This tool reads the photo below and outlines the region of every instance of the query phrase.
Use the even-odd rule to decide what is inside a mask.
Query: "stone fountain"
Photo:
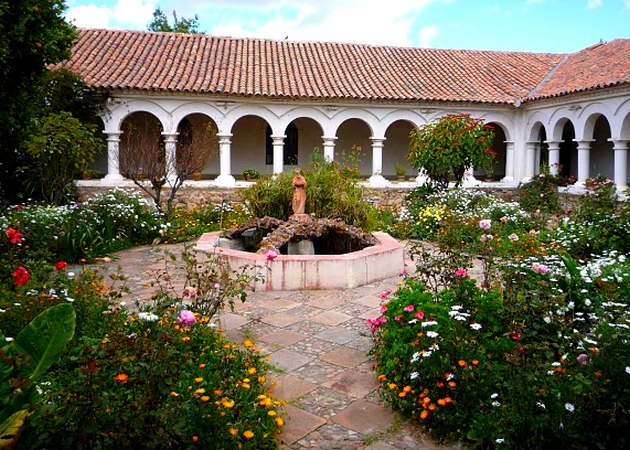
[[[266,265],[265,285],[256,287],[268,290],[342,289],[352,288],[399,275],[404,268],[403,246],[389,235],[381,232],[368,233],[357,227],[349,225],[340,219],[316,219],[304,213],[304,203],[306,199],[304,191],[305,181],[298,172],[294,180],[293,215],[286,221],[271,217],[255,218],[226,233],[220,232],[207,233],[202,236],[195,247],[196,251],[215,254],[226,259],[232,269]],[[275,256],[271,259],[267,256],[271,250]]]

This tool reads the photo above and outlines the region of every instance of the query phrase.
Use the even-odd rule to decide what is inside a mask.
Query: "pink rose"
[[[410,305],[412,304],[405,306],[403,310],[405,312],[411,312],[415,310],[414,305]]]
[[[479,227],[485,230],[487,230],[491,228],[491,220],[489,219],[484,219],[479,221]]]
[[[192,326],[196,321],[196,319],[194,315],[191,311],[186,310],[182,310],[178,318],[179,323],[183,326],[188,327]]]
[[[467,270],[464,268],[457,268],[454,274],[457,277],[467,277],[468,275]]]
[[[273,250],[270,250],[266,252],[266,257],[267,261],[271,261],[275,260],[278,255],[278,253],[277,252]]]

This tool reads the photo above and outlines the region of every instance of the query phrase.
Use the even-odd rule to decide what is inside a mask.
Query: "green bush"
[[[519,201],[521,208],[528,212],[539,212],[549,214],[555,214],[563,212],[559,199],[557,178],[551,175],[545,174],[541,174],[529,181],[519,186],[518,191]]]

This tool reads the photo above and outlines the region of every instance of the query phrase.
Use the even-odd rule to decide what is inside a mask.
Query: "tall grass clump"
[[[369,231],[374,228],[375,218],[375,209],[365,199],[364,189],[357,182],[355,178],[347,176],[337,163],[326,161],[319,152],[313,152],[310,167],[301,171],[307,181],[306,193],[307,197],[305,212],[319,218],[338,218],[344,220],[347,224],[357,226]],[[284,220],[288,219],[292,214],[292,197],[293,193],[292,180],[294,173],[290,172],[278,174],[275,178],[263,177],[252,186],[243,192],[243,199],[252,215],[256,217],[272,216]]]

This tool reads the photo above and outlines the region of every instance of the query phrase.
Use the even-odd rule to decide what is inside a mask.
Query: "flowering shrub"
[[[495,154],[490,148],[493,137],[492,127],[484,124],[482,119],[474,119],[468,114],[448,114],[447,115],[412,132],[411,137],[411,144],[408,158],[411,164],[415,169],[423,171],[442,190],[447,187],[450,175],[453,175],[458,187],[461,183],[466,169],[473,167],[486,167],[493,161]]]
[[[208,319],[195,314],[180,323],[173,308],[159,314],[143,315],[117,311],[127,320],[101,336],[84,336],[73,349],[71,358],[55,376],[48,379],[43,392],[44,402],[29,421],[18,448],[112,448],[125,449],[148,448],[184,448],[188,447],[238,449],[270,449],[276,447],[275,435],[284,424],[281,409],[284,403],[275,399],[265,386],[267,365],[251,341],[246,340],[243,347],[227,342],[221,334],[208,325]]]

